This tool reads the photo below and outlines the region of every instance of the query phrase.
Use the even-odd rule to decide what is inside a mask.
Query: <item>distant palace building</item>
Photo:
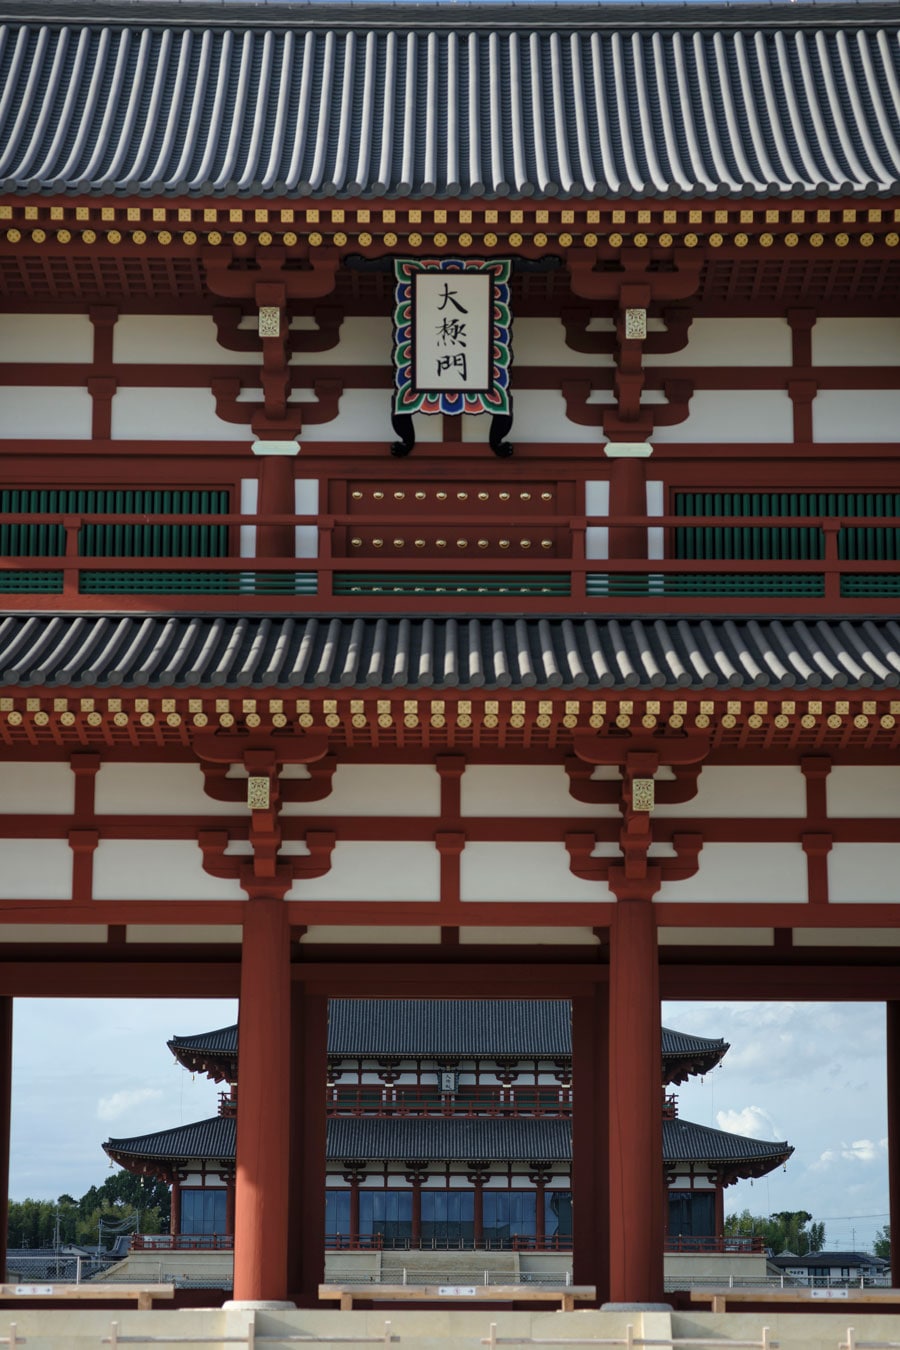
[[[331,1003],[328,1035],[326,1249],[402,1248],[567,1251],[572,1247],[572,1118],[574,1109],[569,1002],[342,1000]],[[172,1184],[171,1247],[192,1249],[229,1246],[233,1235],[235,1130],[238,1089],[238,1029],[236,1025],[196,1036],[174,1037],[168,1045],[184,1067],[230,1085],[217,1117],[130,1139],[109,1139],[103,1148],[116,1163],[140,1175],[152,1175]],[[660,1098],[663,1121],[663,1165],[659,1176],[668,1204],[667,1246],[670,1250],[708,1252],[740,1248],[743,1239],[724,1239],[723,1189],[741,1178],[764,1176],[794,1152],[787,1143],[767,1143],[680,1120],[674,1095]],[[662,1085],[673,1085],[714,1068],[729,1048],[727,1044],[662,1028]]]

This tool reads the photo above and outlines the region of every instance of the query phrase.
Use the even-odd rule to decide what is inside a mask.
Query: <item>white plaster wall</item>
[[[94,855],[94,899],[99,900],[239,900],[247,897],[236,881],[215,879],[203,870],[200,849],[194,841],[102,840]]]
[[[699,778],[697,795],[691,800],[682,804],[658,804],[653,812],[656,817],[702,817],[706,816],[735,818],[750,817],[805,817],[805,781],[799,766],[761,766],[729,765],[703,767]]]
[[[242,925],[130,925],[126,925],[126,943],[147,943],[170,944],[195,943],[209,944],[242,943]]]
[[[461,897],[463,901],[569,901],[602,902],[611,899],[606,883],[582,880],[570,873],[568,855],[562,843],[469,843],[461,854]]]
[[[113,763],[105,762],[97,773],[95,802],[97,814],[182,815],[219,815],[249,818],[249,811],[245,804],[220,802],[206,795],[203,789],[203,775],[198,765],[187,763]]]
[[[113,439],[243,441],[249,445],[254,438],[250,426],[230,423],[216,417],[214,399],[210,390],[198,388],[151,388],[123,387],[117,391],[112,401],[111,427]]]
[[[871,947],[900,946],[900,929],[896,928],[793,928],[793,947]]]
[[[344,390],[340,397],[337,416],[332,420],[323,424],[304,427],[300,434],[300,444],[327,442],[340,441],[354,441],[388,443],[397,439],[391,424],[391,392],[385,388],[377,390],[350,388]],[[413,417],[417,442],[436,442],[442,440],[442,417],[418,414]],[[465,417],[464,422],[473,420]]]
[[[93,326],[87,315],[61,314],[8,313],[0,315],[0,363],[39,362],[87,363],[93,360]]]
[[[844,844],[836,844],[828,855],[829,898],[832,903],[880,902],[895,903],[900,899],[900,844]]]
[[[409,927],[387,926],[383,927],[350,925],[346,926],[332,925],[313,925],[308,927],[300,942],[304,944],[343,944],[371,946],[376,945],[439,945],[441,940],[441,927]]]
[[[592,443],[601,446],[605,441],[601,428],[584,426],[568,420],[565,401],[560,391],[516,389],[514,370],[512,380],[513,402],[513,426],[509,436],[512,443],[550,442],[555,444],[572,443]],[[489,419],[485,416],[463,416],[463,441],[488,443],[489,435]]]
[[[652,437],[653,443],[722,442],[726,444],[750,442],[769,443],[784,443],[793,441],[793,406],[786,392],[774,390],[697,390],[691,398],[689,417],[679,425],[655,428]]]
[[[74,808],[74,791],[75,775],[67,764],[60,764],[18,761],[1,761],[0,766],[0,813],[70,814]]]
[[[805,902],[807,898],[807,874],[806,857],[800,844],[706,844],[700,855],[700,867],[697,875],[687,880],[663,883],[656,897],[658,901],[694,902]]]
[[[879,317],[819,318],[812,330],[812,359],[814,365],[833,366],[881,366],[900,365],[900,316]]]
[[[62,439],[85,439],[91,436],[92,401],[85,387],[0,387],[0,437],[32,439],[55,437]]]
[[[430,901],[439,899],[439,854],[431,843],[412,843],[353,841],[339,841],[333,852],[331,870],[322,878],[296,882],[287,898],[303,900],[363,901],[369,900]]]
[[[559,926],[555,928],[534,927],[509,928],[468,926],[459,928],[459,940],[461,945],[524,946],[536,946],[573,945],[599,946],[599,940],[590,927],[567,927]]]
[[[93,943],[106,943],[108,934],[107,925],[13,924],[0,924],[0,946],[7,943],[50,944]]]
[[[566,345],[564,328],[559,320],[552,318],[518,318],[514,320],[512,340],[513,362],[513,386],[515,386],[515,366],[582,368],[594,369],[613,365],[612,354],[593,354],[577,352]],[[612,325],[604,323],[602,327],[612,332]]]
[[[813,440],[820,443],[849,442],[856,444],[872,442],[879,443],[900,441],[900,389],[878,390],[821,390],[812,403],[813,425]]]
[[[0,899],[70,899],[72,882],[72,854],[67,841],[23,838],[0,840]]]
[[[390,316],[351,316],[345,318],[341,325],[338,345],[324,352],[295,353],[291,360],[291,365],[391,366],[393,349],[393,324]],[[312,320],[308,322],[294,321],[292,328],[314,329],[316,324]]]
[[[262,353],[231,351],[218,345],[215,324],[210,316],[185,314],[177,316],[163,315],[123,315],[118,319],[113,332],[113,358],[116,363],[127,364],[132,363],[242,365],[261,365]]]
[[[791,331],[786,321],[776,318],[699,318],[694,320],[689,330],[687,346],[678,353],[645,355],[645,366],[682,367],[700,366],[723,367],[742,367],[790,365],[792,348]]]
[[[864,818],[876,817],[891,818],[900,814],[900,765],[874,765],[870,766],[834,766],[826,780],[828,814],[833,817]]]
[[[488,816],[545,817],[554,816],[591,818],[619,815],[615,805],[592,806],[575,800],[568,792],[568,779],[563,767],[554,765],[521,767],[502,765],[479,765],[468,767],[462,775],[461,784],[462,816]]]
[[[659,927],[658,932],[659,945],[696,946],[772,946],[774,942],[774,930],[770,928],[735,928]]]
[[[303,816],[438,816],[440,809],[440,778],[434,767],[429,765],[340,764],[333,778],[331,795],[317,803],[285,803],[284,815]]]

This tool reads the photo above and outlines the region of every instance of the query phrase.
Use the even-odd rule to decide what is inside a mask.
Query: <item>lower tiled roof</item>
[[[900,624],[892,619],[750,619],[707,618],[369,617],[14,615],[0,621],[0,684],[36,687],[160,688],[201,687],[276,689],[301,688],[567,689],[572,688],[775,689],[892,688],[900,684]]]

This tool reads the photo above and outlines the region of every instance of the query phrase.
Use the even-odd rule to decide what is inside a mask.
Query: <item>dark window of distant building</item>
[[[565,1240],[570,1241],[572,1237],[572,1195],[571,1191],[555,1190],[546,1190],[544,1194],[545,1216],[545,1235],[547,1240],[555,1239],[561,1242]]]
[[[363,1239],[379,1237],[385,1246],[405,1245],[412,1234],[412,1191],[367,1190],[361,1189],[359,1194],[360,1234]]]
[[[455,1191],[431,1192],[423,1190],[421,1198],[422,1208],[421,1234],[424,1245],[433,1245],[437,1248],[470,1247],[474,1244],[474,1191]]]
[[[671,1238],[700,1237],[711,1237],[715,1235],[715,1196],[713,1192],[687,1192],[669,1191],[669,1216],[668,1233]]]
[[[517,1239],[525,1239],[525,1246],[536,1234],[536,1191],[496,1191],[484,1190],[483,1195],[483,1234],[486,1245],[497,1247],[514,1247]]]
[[[211,1189],[183,1188],[181,1192],[181,1233],[188,1235],[217,1235],[226,1233],[226,1192],[224,1188]]]
[[[350,1190],[326,1190],[326,1201],[325,1230],[327,1239],[333,1241],[337,1238],[348,1239],[350,1235]]]

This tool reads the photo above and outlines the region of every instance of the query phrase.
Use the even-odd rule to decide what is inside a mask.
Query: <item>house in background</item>
[[[330,1004],[328,1036],[325,1252],[341,1254],[339,1267],[386,1278],[400,1263],[412,1278],[435,1268],[418,1254],[471,1252],[488,1268],[491,1253],[515,1253],[518,1273],[527,1273],[528,1254],[555,1254],[555,1261],[538,1261],[535,1271],[570,1275],[573,1242],[572,1127],[578,1092],[572,1076],[571,1010],[568,1001],[336,1000]],[[239,1089],[237,1025],[168,1042],[180,1064],[228,1086],[220,1098],[220,1116],[147,1135],[105,1142],[109,1158],[135,1173],[155,1175],[173,1185],[171,1234],[134,1238],[135,1252],[231,1250],[233,1238],[235,1131]],[[667,1252],[696,1254],[761,1252],[761,1239],[724,1237],[724,1190],[738,1179],[765,1175],[791,1156],[791,1145],[755,1140],[681,1120],[670,1087],[715,1067],[729,1048],[725,1042],[663,1029],[660,1104],[663,1117],[663,1166],[659,1180],[667,1195]]]
[[[789,1252],[784,1252],[770,1259],[770,1265],[786,1276],[786,1282],[814,1287],[836,1287],[856,1285],[866,1285],[891,1286],[891,1271],[890,1262],[874,1255],[852,1251],[820,1251],[808,1253],[802,1256]]]

